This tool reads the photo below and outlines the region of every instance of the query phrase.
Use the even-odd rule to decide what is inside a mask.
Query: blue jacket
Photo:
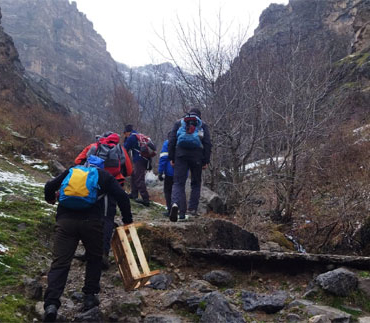
[[[160,155],[159,163],[158,168],[158,172],[159,174],[163,174],[163,173],[167,176],[173,176],[174,174],[174,169],[170,163],[170,161],[168,155],[168,140],[165,140],[163,144],[162,149]]]
[[[132,156],[133,162],[136,162],[142,159],[145,160],[145,159],[140,156],[139,152],[140,150],[137,137],[136,136],[137,133],[134,129],[131,133],[131,135],[125,140],[124,144],[124,148],[125,148],[127,152],[132,151]]]

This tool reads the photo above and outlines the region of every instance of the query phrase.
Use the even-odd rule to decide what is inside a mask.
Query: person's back
[[[206,168],[210,161],[211,149],[212,146],[208,127],[201,119],[201,114],[200,110],[193,107],[185,117],[175,123],[169,135],[169,158],[174,168],[174,183],[172,189],[170,219],[171,221],[186,220],[185,214],[187,210],[192,215],[197,215],[197,211],[199,202],[201,187],[201,180],[202,170]],[[191,173],[191,191],[188,209],[186,200],[185,187],[187,177],[189,170]]]
[[[132,125],[126,125],[124,132],[125,139],[124,146],[127,151],[128,152],[132,151],[133,161],[133,171],[131,177],[131,189],[130,198],[134,199],[145,206],[150,206],[149,195],[146,187],[145,178],[146,171],[151,168],[151,158],[148,158],[141,156],[137,131],[134,130]],[[138,199],[139,192],[142,198],[143,199]]]
[[[58,203],[54,238],[53,259],[48,276],[48,286],[44,295],[45,322],[54,322],[57,316],[57,311],[61,304],[60,299],[67,281],[68,274],[74,253],[81,240],[86,250],[86,262],[85,283],[82,290],[85,296],[83,309],[87,310],[99,304],[99,300],[96,296],[100,290],[100,280],[103,250],[104,210],[104,203],[100,196],[108,194],[116,200],[121,211],[122,219],[125,224],[132,224],[132,217],[129,198],[113,176],[101,169],[94,169],[94,171],[88,167],[74,166],[46,183],[44,189],[45,199],[49,204],[54,204],[58,197],[57,191],[62,187],[63,192],[60,196],[67,198],[80,197],[91,193],[85,189],[93,187],[97,189],[95,199],[86,205],[76,205],[62,202]],[[94,174],[90,184],[89,176],[82,173]],[[78,184],[77,195],[74,190],[75,184]],[[97,173],[98,178],[94,177]]]

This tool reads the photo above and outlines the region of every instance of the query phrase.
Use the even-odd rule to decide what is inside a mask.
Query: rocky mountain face
[[[126,90],[123,84],[123,80],[115,62],[107,51],[105,41],[94,29],[92,24],[83,13],[79,12],[74,1],[70,4],[68,0],[53,1],[43,0],[1,0],[0,5],[2,9],[4,29],[13,37],[15,45],[19,52],[20,59],[29,75],[52,93],[53,98],[59,103],[67,107],[73,112],[81,115],[90,129],[109,124],[109,120],[112,119],[112,109],[117,102],[115,98],[117,89]]]
[[[301,56],[299,64],[303,65],[308,63],[310,57],[320,56],[331,62],[332,66],[339,75],[336,83],[332,88],[332,96],[338,95],[338,89],[341,89],[341,98],[347,98],[355,92],[358,96],[358,85],[360,89],[360,95],[367,97],[370,72],[370,0],[320,0],[316,1],[310,0],[290,0],[288,5],[271,4],[260,16],[260,23],[254,34],[242,48],[233,65],[233,69],[239,69],[243,66],[252,65],[261,57],[267,58],[271,62],[277,62],[283,57],[291,57],[292,53],[299,47],[300,51],[306,54]],[[281,57],[273,57],[279,52]],[[292,44],[298,47],[293,48]]]
[[[20,61],[17,49],[15,47],[12,39],[4,30],[1,24],[2,15],[0,10],[0,92],[0,108],[10,109],[17,108],[21,110],[35,105],[39,105],[48,109],[61,110],[62,108],[51,99],[50,95],[31,80],[26,77],[24,69]]]

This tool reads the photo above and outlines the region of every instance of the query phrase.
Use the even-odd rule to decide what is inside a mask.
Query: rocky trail
[[[370,311],[369,293],[370,289],[370,280],[367,276],[367,272],[356,269],[334,269],[338,266],[325,264],[320,270],[316,267],[303,267],[297,272],[292,273],[272,267],[268,262],[245,266],[231,262],[217,255],[212,258],[192,256],[186,251],[192,246],[199,250],[215,250],[215,248],[257,250],[258,243],[253,235],[225,221],[205,215],[188,222],[172,223],[161,214],[165,209],[155,202],[148,208],[132,201],[132,206],[135,222],[145,223],[138,231],[151,270],[159,269],[161,274],[153,277],[148,285],[134,291],[125,291],[111,251],[110,268],[103,272],[101,281],[100,306],[86,312],[82,312],[82,289],[84,273],[84,263],[77,258],[73,262],[57,321],[100,322],[161,322],[166,323],[189,322],[351,322],[359,318],[361,322],[370,322],[370,318],[366,317]],[[43,313],[41,300],[36,306],[36,312],[39,319]],[[40,279],[42,288],[46,288],[46,275]],[[314,277],[324,273],[328,276],[319,280]],[[75,254],[83,254],[82,247]]]

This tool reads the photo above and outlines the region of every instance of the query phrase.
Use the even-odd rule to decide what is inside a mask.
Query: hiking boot
[[[145,200],[137,198],[136,197],[135,202],[136,202],[145,206],[148,207],[150,206],[150,202],[149,200]]]
[[[179,222],[183,222],[188,221],[189,218],[188,215],[185,215],[181,214],[180,216],[179,214],[178,220]]]
[[[171,208],[169,216],[170,221],[175,222],[177,222],[178,218],[177,220],[178,210],[178,205],[175,203],[174,203]]]
[[[109,254],[108,253],[104,253],[102,257],[102,270],[108,270],[110,266],[109,258]]]
[[[84,303],[83,311],[87,311],[100,304],[100,302],[97,296],[93,294],[85,294]]]
[[[57,317],[57,309],[56,305],[52,304],[50,305],[48,305],[45,309],[43,322],[55,322]]]

